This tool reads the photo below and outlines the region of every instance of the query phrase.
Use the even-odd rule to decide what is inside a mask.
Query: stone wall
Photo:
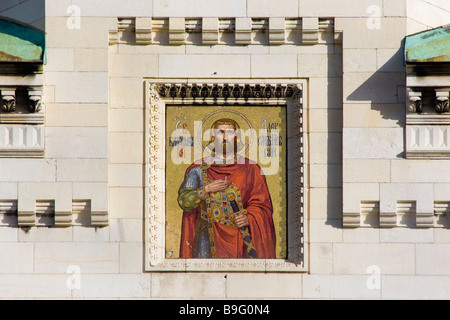
[[[400,201],[408,214],[413,202],[427,213],[434,201],[450,201],[447,189],[450,181],[444,173],[448,160],[408,160],[404,158],[404,135],[406,111],[406,77],[403,62],[403,41],[406,35],[448,23],[450,16],[446,1],[352,0],[236,0],[228,1],[152,0],[46,0],[45,5],[45,29],[47,33],[47,63],[44,68],[45,136],[45,159],[1,159],[1,166],[10,169],[0,174],[1,199],[22,201],[29,185],[34,190],[47,190],[52,200],[67,188],[73,211],[73,223],[65,228],[45,227],[18,228],[12,214],[4,214],[4,226],[0,227],[0,297],[39,298],[308,298],[448,298],[449,275],[446,254],[450,249],[450,234],[447,228],[413,228],[407,218],[393,228],[379,228],[380,217]],[[307,81],[305,138],[308,142],[307,172],[309,249],[308,273],[276,273],[203,272],[199,273],[146,272],[145,180],[145,124],[144,81],[149,78],[252,79],[301,79]],[[169,18],[181,18],[195,25],[200,18],[251,18],[263,21],[302,21],[302,29],[283,30],[291,36],[274,45],[269,35],[254,35],[247,45],[233,46],[226,34],[213,45],[205,45],[201,34],[193,32],[180,44],[170,44]],[[98,227],[86,223],[77,205],[81,200],[90,200],[91,211],[108,212],[108,226]],[[159,26],[146,31],[153,43],[136,43],[136,18],[152,18]],[[20,1],[8,1],[0,6],[0,15],[11,17]],[[41,17],[25,16],[18,20],[43,28]],[[298,40],[304,30],[309,30],[303,42]],[[33,200],[47,200],[47,195],[37,195]],[[37,2],[23,0],[20,5]]]

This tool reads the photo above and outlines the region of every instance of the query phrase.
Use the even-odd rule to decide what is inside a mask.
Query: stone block
[[[0,174],[0,181],[5,182],[36,181],[37,182],[52,181],[56,181],[56,161],[48,159],[45,160],[41,159],[0,159],[0,167],[4,168],[8,168],[8,170],[3,170]]]
[[[381,274],[400,275],[410,275],[415,274],[415,269],[416,257],[414,244],[381,244],[371,243],[351,244],[347,243],[343,244],[337,243],[333,245],[333,261],[334,273],[339,274],[350,274],[354,275],[359,274],[367,274],[368,267],[377,266],[380,270]]]
[[[18,241],[23,242],[33,243],[44,242],[71,242],[73,239],[73,232],[72,228],[47,228],[35,227],[25,231],[22,229],[19,230],[18,235]]]
[[[71,48],[48,48],[46,52],[47,56],[47,63],[44,67],[46,72],[71,72],[75,71],[75,50]]]
[[[149,299],[151,294],[150,286],[152,275],[148,274],[141,274],[137,275],[129,274],[102,274],[98,275],[88,274],[81,276],[80,289],[76,294],[81,298],[88,298],[86,299],[95,298],[106,299],[110,298],[139,299]]]
[[[286,18],[290,17],[297,18],[298,16],[298,0],[283,0],[279,1],[267,0],[247,0],[247,16],[250,17],[260,18],[261,17],[281,17]]]
[[[433,198],[433,184],[418,183],[416,184],[410,183],[406,184],[394,183],[382,183],[380,186],[380,214],[397,215],[397,224],[402,224],[402,218],[399,214],[399,202],[411,202],[415,204],[414,212],[410,212],[413,225],[413,226],[422,227],[426,226],[429,227],[433,224],[434,205]]]
[[[342,242],[342,223],[340,219],[333,220],[329,219],[323,220],[325,219],[310,219],[309,226],[310,224],[310,231],[309,231],[311,243],[337,243]]]
[[[2,253],[2,258],[0,262],[0,274],[28,274],[34,272],[33,265],[34,245],[31,243],[0,243],[0,250]]]
[[[246,1],[242,0],[230,0],[226,2],[218,0],[153,0],[153,17],[199,17],[246,17]]]
[[[450,277],[446,276],[392,276],[388,275],[382,277],[382,283],[381,281],[383,299],[392,300],[448,300],[450,296],[448,289],[450,285]]]
[[[18,224],[16,215],[0,214],[2,221],[2,225],[4,224],[9,227],[0,227],[0,242],[10,243],[14,243],[18,242],[18,237],[19,229],[17,228],[9,228],[12,226],[16,227]],[[11,219],[11,222],[7,221]]]
[[[387,17],[391,16],[394,17],[405,17],[407,16],[406,5],[407,1],[385,0],[383,0],[383,15]]]
[[[105,213],[107,214],[109,206],[109,196],[108,183],[104,182],[73,182],[73,200],[90,200],[91,204],[91,214],[96,212],[101,213]]]
[[[72,184],[68,182],[20,182],[18,185],[18,207],[19,215],[24,212],[36,211],[36,201],[41,200],[54,200],[54,205],[55,215],[58,213],[66,213],[72,211]]]
[[[104,159],[108,158],[108,132],[107,128],[91,127],[81,128],[83,127],[46,127],[46,156],[50,158],[56,158],[60,159],[65,158]]]
[[[79,267],[82,274],[95,273],[106,273],[110,274],[119,273],[119,244],[111,243],[67,242],[49,243],[35,243],[35,265],[34,272],[39,273],[66,273],[69,267],[74,265]]]
[[[383,7],[383,0],[347,0],[339,2],[331,0],[299,0],[299,15],[303,17],[365,17],[369,16],[368,9],[371,6],[379,7],[381,11]],[[350,10],[347,8],[353,8]]]
[[[110,78],[109,82],[110,90],[110,108],[140,108],[142,109],[144,105],[143,101],[144,91],[143,93],[144,84],[142,78]]]
[[[152,1],[132,0],[128,0],[124,3],[123,1],[113,0],[98,0],[94,2],[89,0],[73,0],[71,4],[80,7],[81,15],[84,17],[115,17],[120,16],[127,17],[131,16],[146,17],[152,17]]]
[[[144,213],[143,192],[142,188],[110,188],[110,218],[113,219],[137,219],[142,218]]]
[[[123,77],[127,78],[132,77],[154,77],[158,75],[158,55],[145,55],[125,54],[122,53],[118,54],[109,54],[109,65],[110,73],[109,73],[111,77]]]
[[[242,39],[240,45],[237,44],[232,46],[226,45],[213,45],[209,46],[203,45],[186,45],[185,50],[187,55],[240,55],[263,54],[269,54],[270,48],[267,46],[263,46],[252,44],[248,44],[244,43],[245,39]]]
[[[310,154],[310,163],[315,164],[338,164],[342,163],[342,139],[341,134],[337,133],[310,133],[309,137],[310,145],[309,156]]]
[[[344,213],[361,213],[361,201],[379,201],[380,197],[379,184],[377,183],[349,183],[345,182],[343,185],[343,209]]]
[[[141,242],[143,238],[143,227],[142,229],[143,222],[143,218],[139,219],[111,219],[110,224],[110,241],[115,242],[119,242],[124,243],[129,242],[133,243]]]
[[[109,241],[110,232],[108,227],[101,228],[81,226],[75,226],[72,228],[73,238],[73,242],[90,242],[94,243],[99,242],[105,242]]]
[[[348,243],[379,243],[380,241],[380,231],[379,229],[371,228],[359,228],[355,229],[345,229],[343,232],[343,242]]]
[[[111,164],[109,167],[109,186],[114,187],[139,187],[143,186],[143,166],[140,164]]]
[[[404,138],[403,129],[399,128],[343,128],[343,155],[344,159],[395,159],[403,156],[404,146]]]
[[[380,242],[389,243],[434,243],[435,239],[434,238],[434,229],[430,228],[431,229],[421,229],[399,228],[393,229],[379,229],[380,237]]]
[[[47,17],[45,22],[47,31],[46,44],[47,48],[99,48],[108,49],[108,31],[113,30],[117,28],[117,18],[110,17],[106,18],[100,17],[84,17],[82,14],[82,7],[81,10],[81,16],[79,21],[75,23],[71,20],[68,13],[61,17]],[[52,32],[52,30],[56,30],[58,32]],[[77,19],[76,15],[74,18]]]
[[[396,48],[392,49],[377,49],[377,70],[384,72],[406,72],[404,62],[404,51],[401,49]]]
[[[342,216],[342,188],[311,188],[310,191],[310,203],[309,201],[311,219],[340,219]]]
[[[110,109],[109,112],[109,128],[110,132],[143,132],[144,120],[144,113],[142,109]]]
[[[378,17],[376,7],[371,7],[371,15],[367,14],[367,18],[336,18],[335,23],[335,29],[343,32],[344,39],[342,43],[344,49],[365,49],[374,48],[378,49],[383,48],[391,49],[395,48],[399,49],[405,36],[407,27],[406,23],[406,19]],[[348,7],[347,8],[339,4],[347,12],[349,12]],[[368,9],[369,5],[364,8]],[[359,0],[351,0],[355,2]],[[387,29],[391,32],[386,32]],[[371,2],[374,3],[370,0],[366,0]],[[338,15],[332,15],[336,17]]]
[[[252,38],[252,19],[248,18],[236,17],[235,20],[235,44],[238,45],[246,45],[251,44]]]
[[[303,293],[302,297],[305,299],[380,299],[381,295],[381,290],[371,290],[367,285],[369,275],[305,275],[303,278]]]
[[[74,61],[75,69],[73,70],[80,72],[108,72],[108,50],[106,49],[77,48],[76,47],[75,51],[75,56]]]
[[[58,299],[60,298],[67,299],[72,297],[70,288],[67,285],[70,275],[66,274],[55,275],[55,274],[50,275],[30,274],[0,274],[0,297],[8,299]]]
[[[416,270],[417,275],[431,275],[435,276],[442,275],[449,275],[450,273],[447,267],[450,262],[450,258],[447,253],[450,248],[450,244],[416,244],[417,249]]]
[[[344,103],[362,103],[370,101],[373,104],[397,104],[399,99],[398,94],[398,87],[405,86],[406,81],[404,73],[380,72],[375,73],[347,73],[343,80],[344,92]]]
[[[206,17],[202,19],[202,44],[211,45],[213,45],[218,44],[219,38],[219,18]]]
[[[120,273],[125,274],[142,274],[142,268],[144,264],[142,252],[143,252],[143,246],[142,242],[130,242],[126,243],[120,243]]]
[[[181,298],[185,299],[194,298],[198,299],[207,298],[225,298],[227,290],[227,278],[225,274],[217,273],[191,273],[188,278],[182,273],[153,273],[151,279],[151,286],[152,290],[151,295],[152,298],[166,298],[177,299]]]
[[[370,49],[349,49],[345,50],[344,54],[343,67],[344,72],[375,72],[377,69],[377,50],[374,48]]]
[[[0,199],[3,200],[13,200],[17,199],[18,193],[18,183],[16,182],[3,182],[1,183],[0,184]]]
[[[309,78],[309,105],[310,109],[342,109],[343,105],[342,103],[343,99],[343,86],[342,79],[338,78]],[[303,75],[299,74],[299,78]]]
[[[341,136],[343,124],[343,111],[339,109],[308,109],[309,121],[309,131],[312,135],[312,133],[327,133],[325,132],[334,133],[339,133]]]
[[[309,54],[298,54],[298,75],[302,77],[323,78],[337,78],[342,77],[342,55],[324,54],[317,54],[313,55]]]
[[[108,103],[109,99],[108,94],[108,74],[105,72],[48,72],[46,75],[46,85],[51,85],[55,86],[55,103]]]
[[[345,183],[363,183],[386,182],[390,182],[390,160],[374,159],[367,160],[365,159],[346,159],[343,163],[343,178]]]
[[[110,163],[115,164],[122,163],[129,163],[127,164],[136,163],[134,164],[142,163],[143,159],[143,155],[144,151],[142,146],[143,144],[143,135],[140,133],[132,133],[123,132],[119,133],[110,133],[110,138],[109,157]]]
[[[309,274],[313,275],[317,274],[326,275],[332,273],[332,260],[333,262],[332,256],[333,252],[332,248],[333,244],[329,243],[311,243],[309,247],[310,247],[310,252],[312,253],[309,258],[311,260],[309,261],[310,267]]]
[[[403,127],[405,124],[405,104],[372,104],[362,103],[360,104],[345,104],[345,116],[343,117],[344,127],[347,128],[394,128]]]
[[[273,298],[288,298],[290,299],[301,298],[302,278],[302,274],[253,274],[231,273],[226,275],[226,294],[227,298],[238,299],[253,297],[258,299],[264,298],[268,299]],[[246,288],[245,291],[241,289]]]
[[[315,188],[323,188],[325,187],[338,188],[342,187],[342,164],[328,164],[330,165],[322,164],[314,164],[310,166],[310,187]]]
[[[285,18],[280,18],[273,17],[269,18],[269,43],[272,45],[280,45],[285,43],[286,38],[286,34],[285,30],[286,24]]]
[[[251,77],[255,78],[274,77],[283,77],[288,78],[297,76],[297,55],[291,54],[282,54],[278,55],[251,55]]]
[[[313,45],[318,44],[319,40],[319,19],[316,17],[303,17],[302,20],[302,44],[307,45]]]
[[[46,127],[108,127],[108,104],[46,104]]]
[[[228,78],[226,77],[250,78],[250,56],[246,55],[236,55],[232,56],[216,55],[159,55],[159,77],[193,78],[196,77],[200,78],[204,77],[209,78]]]
[[[57,179],[58,181],[77,182],[108,182],[108,159],[58,159],[58,168]]]
[[[397,160],[391,162],[391,172],[392,182],[403,183],[447,183],[450,172],[450,161],[446,160],[407,160]]]

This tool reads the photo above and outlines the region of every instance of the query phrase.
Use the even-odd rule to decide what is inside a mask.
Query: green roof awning
[[[44,33],[27,26],[22,25],[12,21],[0,19],[0,63],[15,63],[20,62],[43,63],[45,62],[45,35]]]
[[[405,46],[405,59],[406,63],[416,63],[445,62],[450,62],[450,25],[426,31],[412,35],[406,37]]]

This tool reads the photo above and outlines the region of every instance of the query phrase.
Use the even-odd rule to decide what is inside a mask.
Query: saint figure
[[[221,119],[214,122],[211,128],[213,134],[209,146],[212,151],[211,156],[194,163],[186,170],[185,178],[179,190],[178,202],[183,211],[180,253],[180,258],[249,258],[264,259],[276,257],[276,238],[272,214],[273,208],[271,199],[264,174],[258,164],[237,154],[244,146],[240,139],[238,123],[231,119]]]

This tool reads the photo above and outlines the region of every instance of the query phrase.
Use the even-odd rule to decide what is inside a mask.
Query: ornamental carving
[[[8,93],[2,91],[1,108],[2,112],[9,113],[15,112],[16,108],[16,99],[15,94],[14,92]]]
[[[43,96],[41,88],[34,88],[32,87],[28,88],[19,87],[15,88],[7,88],[3,90],[0,89],[1,93],[0,107],[2,112],[9,114],[8,117],[14,116],[16,122],[19,116],[27,120],[21,121],[21,123],[27,122],[28,120],[26,113],[36,114],[43,110],[42,96]]]
[[[449,112],[449,92],[436,92],[436,112],[439,113],[444,113]]]
[[[259,85],[261,84],[251,85],[227,84],[221,85],[217,84],[211,85],[206,84],[202,85],[192,84],[194,85],[164,84],[162,85],[158,85],[156,89],[159,95],[164,98],[199,99],[204,99],[208,98],[217,99],[221,98],[226,100],[231,99],[242,99],[246,100],[253,99],[291,99],[294,95],[296,91],[296,87],[292,85]]]

